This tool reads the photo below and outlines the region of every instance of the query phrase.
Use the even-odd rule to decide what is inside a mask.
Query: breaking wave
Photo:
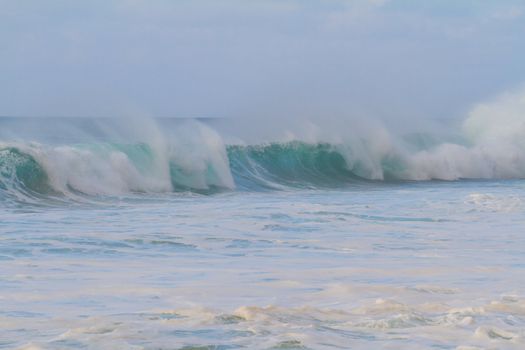
[[[377,159],[356,156],[347,146],[324,143],[311,144],[297,141],[283,143],[274,143],[262,145],[237,145],[225,146],[212,153],[192,154],[181,157],[175,152],[159,156],[149,144],[99,144],[56,146],[48,146],[39,144],[11,145],[0,149],[0,191],[29,195],[63,194],[78,193],[94,195],[117,195],[132,192],[163,192],[192,191],[204,193],[235,189],[245,191],[336,187],[359,183],[373,184],[382,181],[483,179],[523,177],[525,173],[525,159],[517,154],[509,159],[491,158],[491,153],[452,144],[442,145],[432,150],[424,150],[412,155],[403,154],[398,151],[389,153]]]
[[[247,191],[271,189],[333,187],[364,180],[358,167],[349,168],[344,156],[335,146],[328,144],[308,144],[300,142],[251,146],[226,146],[212,156],[204,157],[194,154],[181,158],[174,152],[165,157],[157,154],[149,144],[101,144],[58,146],[54,147],[39,144],[13,145],[0,149],[0,191],[13,193],[20,192],[26,195],[79,193],[94,195],[117,195],[132,192],[152,192],[193,191],[205,193],[235,189]]]
[[[118,142],[96,139],[83,142],[28,142],[24,138],[0,143],[0,196],[23,197],[78,195],[119,195],[129,193],[158,193],[192,191],[206,194],[224,190],[256,191],[285,189],[338,187],[358,183],[374,184],[392,181],[458,180],[465,179],[525,179],[525,94],[505,95],[494,102],[474,108],[463,125],[461,136],[452,141],[421,133],[398,138],[381,126],[367,133],[352,133],[336,138],[319,137],[315,140],[296,137],[291,140],[253,144],[241,142],[226,142],[224,137],[212,127],[203,122],[193,121],[177,126],[175,132],[169,132],[167,126],[151,128],[148,138],[123,140]],[[138,129],[143,132],[149,128],[142,123]]]

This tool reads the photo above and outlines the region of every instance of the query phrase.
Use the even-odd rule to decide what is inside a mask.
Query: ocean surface
[[[312,132],[312,127],[256,140],[234,123],[226,126],[216,121],[182,121],[0,118],[0,348],[5,349],[362,349],[525,349],[525,124],[518,118],[503,124],[476,114],[467,120],[459,132],[394,134],[374,126],[356,133]]]

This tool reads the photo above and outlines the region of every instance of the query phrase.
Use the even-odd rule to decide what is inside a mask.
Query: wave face
[[[287,143],[277,143],[265,145],[247,146],[228,146],[228,153],[231,169],[237,186],[244,189],[264,188],[275,189],[290,187],[317,187],[336,186],[357,181],[362,179],[349,169],[344,157],[333,145],[321,143],[317,144],[308,144],[301,142],[291,142]]]
[[[15,148],[8,147],[0,150],[0,197],[8,196],[20,199],[31,197],[35,195],[50,193],[51,189],[48,182],[48,178],[46,172],[34,158],[27,154],[22,152]]]

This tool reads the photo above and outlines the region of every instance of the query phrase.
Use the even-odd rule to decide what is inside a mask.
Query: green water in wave
[[[359,179],[357,175],[348,169],[347,163],[342,155],[332,145],[324,143],[316,144],[309,144],[301,142],[291,142],[289,143],[274,143],[266,145],[246,146],[228,146],[228,153],[231,169],[238,186],[248,188],[255,186],[259,186],[272,188],[278,185],[300,187],[333,186]]]
[[[13,147],[7,147],[9,148],[0,149],[0,188],[6,190],[10,187],[19,187],[39,193],[47,193],[51,191],[48,181],[48,177],[41,165],[31,156]]]

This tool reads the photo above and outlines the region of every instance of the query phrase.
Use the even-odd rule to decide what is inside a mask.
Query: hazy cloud
[[[118,115],[263,117],[268,116],[335,116],[435,118],[460,115],[474,103],[520,84],[525,80],[523,39],[525,30],[522,1],[402,1],[286,0],[248,1],[185,0],[169,1],[119,0],[79,2],[65,1],[0,1],[0,115],[82,115],[105,116]]]

